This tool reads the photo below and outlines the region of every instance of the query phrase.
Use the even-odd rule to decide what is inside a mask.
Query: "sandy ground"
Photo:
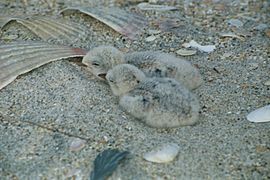
[[[265,1],[250,2],[246,1],[229,1],[224,4],[205,1],[198,4],[194,3],[185,10],[183,2],[178,3],[180,10],[167,12],[141,12],[152,21],[159,18],[171,18],[180,19],[181,25],[166,32],[161,32],[154,41],[146,42],[145,38],[149,36],[148,30],[136,41],[129,40],[106,26],[91,18],[81,15],[74,15],[67,18],[82,23],[89,28],[89,36],[83,37],[76,42],[68,45],[89,49],[102,44],[108,44],[131,51],[150,49],[175,53],[184,42],[188,42],[193,39],[204,45],[216,45],[217,49],[212,53],[208,54],[199,52],[195,55],[186,58],[193,64],[198,67],[204,78],[205,83],[199,88],[194,91],[201,103],[200,122],[194,126],[190,126],[171,129],[156,129],[148,127],[124,113],[118,106],[118,99],[113,96],[107,84],[95,79],[85,67],[71,61],[60,61],[48,64],[22,76],[0,91],[0,179],[61,179],[74,177],[88,180],[94,159],[98,153],[108,148],[115,148],[131,151],[130,157],[122,163],[113,175],[111,179],[266,179],[270,179],[270,123],[252,123],[246,120],[247,113],[270,103],[270,87],[266,82],[270,80],[269,39],[267,35],[267,29],[253,30],[257,25],[266,24],[269,32],[269,17],[266,12],[269,7]],[[58,10],[65,7],[72,2],[83,3],[87,1],[68,1],[60,3],[51,12],[46,4],[42,3],[35,5],[31,0],[26,8],[18,1],[4,1],[0,2],[0,12],[5,15],[17,13],[32,14],[44,14],[48,12],[54,17]],[[156,164],[143,160],[142,155],[157,146],[169,142],[179,143],[180,153],[173,162],[165,164]],[[15,33],[19,40],[37,39],[26,30],[16,30],[12,27],[4,32],[2,37]],[[70,151],[70,144],[76,138],[86,140],[86,146],[81,150],[76,152]],[[224,39],[220,38],[219,33],[233,31],[244,36],[245,40],[229,38]],[[226,21],[236,18],[243,22],[243,27],[232,29]],[[124,10],[135,6],[133,3],[123,6]],[[152,23],[148,29],[158,29]]]

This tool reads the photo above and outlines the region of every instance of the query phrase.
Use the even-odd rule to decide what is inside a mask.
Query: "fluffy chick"
[[[123,110],[151,127],[162,128],[169,128],[195,124],[198,120],[199,114],[199,103],[196,97],[191,92],[178,82],[170,78],[146,78],[139,69],[132,65],[120,64],[109,71],[106,77],[114,94],[121,96],[119,103]]]
[[[83,59],[83,63],[89,66],[93,74],[100,78],[100,77],[104,78],[109,69],[110,69],[116,65],[125,63],[134,65],[144,72],[147,77],[167,77],[175,79],[187,87],[187,88],[192,90],[198,87],[203,83],[202,78],[198,70],[194,67],[187,61],[176,57],[173,55],[156,51],[146,51],[123,54],[122,52],[115,48],[111,46],[101,46],[89,51]]]
[[[200,86],[202,83],[202,78],[198,70],[194,67],[188,61],[178,58],[171,54],[164,53],[159,51],[144,51],[140,52],[136,52],[130,53],[125,56],[125,63],[132,64],[134,65],[144,72],[147,77],[164,77],[173,78],[178,81],[189,89],[193,90]]]
[[[146,78],[145,74],[140,70],[136,67],[132,65],[128,64],[119,64],[121,65],[117,65],[107,72],[106,79],[107,80],[114,95],[119,96],[121,96],[125,94],[135,88],[140,82]]]
[[[118,64],[120,64],[124,63],[124,54],[116,48],[111,46],[100,46],[95,48],[94,48],[87,53],[83,58],[82,63],[88,66],[88,67],[93,74],[98,78],[102,80],[105,80],[105,77],[107,73],[109,70],[110,69]]]

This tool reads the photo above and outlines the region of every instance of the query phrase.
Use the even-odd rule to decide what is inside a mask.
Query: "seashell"
[[[268,105],[263,107],[262,107],[253,111],[247,115],[247,120],[251,122],[269,122],[270,120],[270,105]]]
[[[82,57],[86,54],[85,50],[78,48],[66,47],[68,46],[52,45],[47,43],[41,42],[15,42],[17,43],[1,44],[0,45],[0,89],[1,89],[16,79],[17,76],[21,75],[50,62],[66,58],[73,57]]]
[[[70,145],[69,149],[71,150],[69,151],[78,151],[85,147],[86,141],[79,138],[75,138],[75,140],[74,138]]]
[[[216,46],[215,48],[215,45],[206,45],[204,46],[197,43],[196,41],[192,40],[188,43],[184,43],[183,46],[186,48],[192,47],[197,49],[203,52],[209,53],[215,50]]]
[[[147,19],[137,14],[131,13],[132,12],[127,12],[119,8],[114,7],[106,8],[101,8],[79,7],[71,7],[63,10],[59,13],[66,13],[74,11],[78,11],[98,20],[107,25],[113,29],[121,34],[125,35],[131,39],[136,39],[137,35],[141,34],[144,30],[147,24]]]
[[[136,6],[141,10],[145,10],[145,11],[149,10],[160,11],[165,11],[176,10],[179,8],[172,6],[161,5],[157,5],[146,3],[140,3]]]
[[[85,36],[87,29],[80,25],[76,23],[73,23],[69,21],[58,19],[42,17],[29,17],[31,18],[23,19],[19,18],[15,18],[11,20],[1,28],[5,28],[9,24],[15,21],[15,22],[24,26],[35,34],[43,40],[47,41],[48,40],[55,39],[59,41],[67,40],[68,42],[72,42],[76,40],[79,37]]]
[[[230,33],[221,33],[220,36],[223,37],[227,37],[236,38],[242,41],[246,40],[245,39],[244,37],[237,35],[233,33],[229,32]]]
[[[190,56],[196,54],[196,52],[198,51],[194,50],[180,49],[176,51],[177,54],[183,56]]]
[[[151,162],[160,163],[166,163],[174,160],[178,153],[180,148],[179,147],[177,144],[173,143],[169,144],[166,144],[154,150],[144,154],[143,157],[146,160]]]

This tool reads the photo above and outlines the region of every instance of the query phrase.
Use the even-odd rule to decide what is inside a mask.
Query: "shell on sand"
[[[180,149],[178,145],[174,143],[170,143],[172,144],[166,144],[154,150],[144,154],[143,157],[146,160],[151,162],[160,163],[166,163],[174,160],[175,158],[178,154]]]
[[[25,19],[19,18],[15,18],[11,19],[4,24],[2,28],[8,27],[11,23],[15,22],[27,28],[28,29],[43,40],[47,41],[48,40],[53,39],[61,41],[66,40],[69,42],[73,42],[74,41],[78,38],[84,36],[86,31],[87,33],[87,29],[80,25],[66,20],[46,17],[32,17]]]
[[[176,53],[182,56],[190,56],[196,54],[196,52],[198,51],[194,50],[180,49],[176,51]]]
[[[125,35],[131,39],[136,39],[136,36],[142,33],[147,24],[147,21],[145,17],[129,12],[127,12],[119,8],[114,7],[104,8],[77,7],[70,7],[61,11],[60,13],[66,13],[74,11],[78,11],[98,20],[107,25],[113,29],[121,34]]]
[[[270,120],[270,105],[269,105],[262,107],[253,111],[247,115],[247,120],[249,120],[251,122],[269,122]]]
[[[83,57],[86,53],[86,51],[82,49],[69,47],[66,46],[54,45],[42,42],[15,42],[17,43],[1,44],[0,47],[0,89],[6,86],[14,80],[16,79],[16,77],[50,62],[66,58],[75,57]]]
[[[11,17],[5,16],[0,16],[0,28],[1,28],[10,21],[16,19]]]
[[[150,10],[159,11],[166,11],[175,10],[179,9],[173,6],[159,5],[146,3],[142,2],[144,3],[140,3],[136,6],[141,10],[145,10],[146,11]]]
[[[78,138],[74,138],[71,143],[69,148],[71,152],[72,151],[78,151],[84,148],[86,143],[86,141],[82,139]]]
[[[197,49],[203,52],[209,53],[214,51],[216,49],[215,45],[201,45],[195,41],[193,40],[192,39],[189,43],[185,43],[182,45],[186,48],[192,47]]]

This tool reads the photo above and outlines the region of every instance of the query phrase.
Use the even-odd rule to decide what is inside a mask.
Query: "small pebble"
[[[159,30],[150,30],[152,29],[148,30],[148,34],[153,35],[155,35],[161,33],[161,31]]]
[[[265,33],[268,38],[270,38],[270,29],[266,29],[268,30],[265,30]]]
[[[148,0],[149,3],[156,4],[158,1],[159,0]]]
[[[145,39],[146,42],[150,42],[155,40],[157,37],[153,35],[150,36]]]
[[[73,140],[70,145],[70,151],[78,151],[82,149],[83,148],[84,148],[86,141],[78,138],[77,138],[73,139]]]
[[[227,58],[233,55],[231,52],[227,52],[222,55],[223,58]]]
[[[232,26],[234,26],[238,28],[243,26],[243,22],[238,19],[230,19],[229,21],[228,19],[228,24]]]
[[[262,31],[268,28],[267,24],[264,24],[262,23],[254,27],[255,30]]]
[[[264,82],[265,87],[266,86],[270,86],[270,80],[266,80],[268,81]]]
[[[256,148],[256,152],[258,153],[267,152],[265,151],[270,151],[270,149],[266,146],[268,145],[257,145]]]
[[[172,144],[166,144],[154,150],[144,154],[143,157],[146,160],[151,162],[160,163],[165,163],[173,161],[179,152],[179,148],[180,149],[178,145],[174,143],[170,143]]]
[[[75,177],[76,180],[76,178],[79,179],[79,177],[80,177],[82,173],[80,169],[71,168],[73,169],[68,169],[68,170],[65,175],[65,178],[71,178]]]

